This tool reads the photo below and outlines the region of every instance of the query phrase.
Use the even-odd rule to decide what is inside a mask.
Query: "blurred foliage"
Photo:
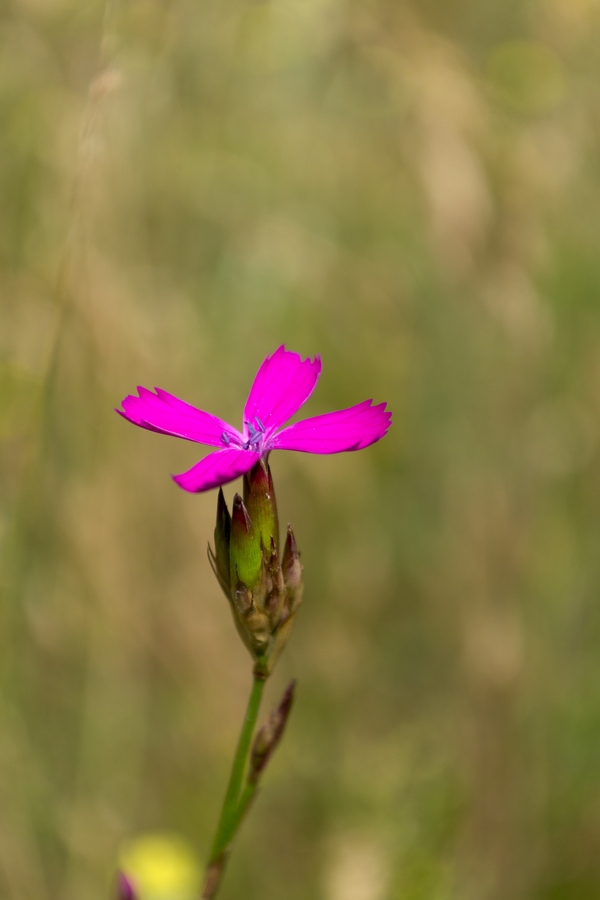
[[[205,556],[217,495],[185,496],[167,477],[195,463],[201,448],[129,427],[111,410],[137,383],[160,386],[235,423],[260,360],[282,342],[304,354],[322,353],[325,371],[305,414],[347,406],[368,397],[388,401],[396,419],[386,440],[364,452],[329,458],[280,453],[272,461],[282,521],[292,521],[303,555],[308,590],[293,638],[274,676],[269,704],[290,676],[299,678],[298,699],[287,735],[239,839],[222,898],[309,900],[586,900],[600,896],[600,512],[600,202],[598,0],[424,0],[230,0],[10,0],[0,13],[0,511],[2,611],[0,637],[0,895],[8,900],[106,900],[122,846],[137,834],[167,829],[206,856],[247,694],[251,668]]]

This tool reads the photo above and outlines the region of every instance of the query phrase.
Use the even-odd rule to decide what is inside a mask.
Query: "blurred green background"
[[[222,900],[589,900],[600,897],[600,107],[598,103],[600,8],[599,0],[227,0],[8,0],[0,19],[0,483],[1,588],[0,643],[0,897],[7,900],[106,900],[124,842],[157,829],[179,837],[205,860],[249,688],[250,664],[206,559],[217,495],[186,496],[168,477],[196,462],[203,448],[133,428],[112,411],[135,384],[157,385],[238,425],[249,385],[262,359],[282,343],[304,355],[323,354],[324,374],[303,414],[312,415],[372,398],[389,401],[395,423],[385,440],[363,452],[333,457],[280,453],[271,458],[282,522],[294,524],[308,583],[296,630],[267,690],[266,712],[292,675],[299,679],[297,707],[233,855]]]

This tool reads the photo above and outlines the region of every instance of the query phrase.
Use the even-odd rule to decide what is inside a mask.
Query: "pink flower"
[[[287,351],[283,345],[263,362],[254,380],[244,411],[242,433],[217,417],[192,406],[157,387],[154,392],[138,386],[138,396],[129,395],[122,402],[123,410],[115,410],[130,422],[149,430],[220,448],[202,459],[187,471],[172,478],[178,485],[188,492],[201,492],[227,483],[249,471],[259,459],[273,450],[293,450],[321,454],[328,454],[362,449],[379,440],[386,434],[391,422],[391,414],[384,403],[373,406],[369,399],[352,407],[303,420],[285,428],[281,428],[306,401],[314,390],[321,371],[321,360],[319,356],[302,360],[299,354]]]

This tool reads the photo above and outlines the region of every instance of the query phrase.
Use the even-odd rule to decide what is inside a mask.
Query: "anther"
[[[231,439],[230,438],[226,432],[223,432],[221,436],[221,440],[223,444],[227,445],[229,444]]]
[[[260,446],[261,436],[264,432],[265,429],[263,423],[255,417],[254,420],[259,425],[259,430],[256,429],[250,420],[245,422],[248,432],[248,439],[242,444],[242,449],[247,450],[256,450]]]

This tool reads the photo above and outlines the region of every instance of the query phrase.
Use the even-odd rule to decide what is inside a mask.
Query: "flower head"
[[[367,400],[352,407],[303,420],[284,428],[285,424],[308,399],[315,387],[321,371],[321,357],[302,359],[299,354],[289,351],[282,345],[262,363],[252,385],[244,410],[242,432],[217,417],[192,406],[157,387],[154,392],[138,386],[138,396],[129,395],[122,402],[122,410],[115,410],[131,422],[143,428],[219,448],[202,459],[186,472],[173,477],[175,482],[186,491],[197,493],[225,484],[250,471],[257,462],[271,451],[277,449],[326,454],[362,449],[382,438],[390,427],[391,415],[384,402],[374,406],[372,400]]]

